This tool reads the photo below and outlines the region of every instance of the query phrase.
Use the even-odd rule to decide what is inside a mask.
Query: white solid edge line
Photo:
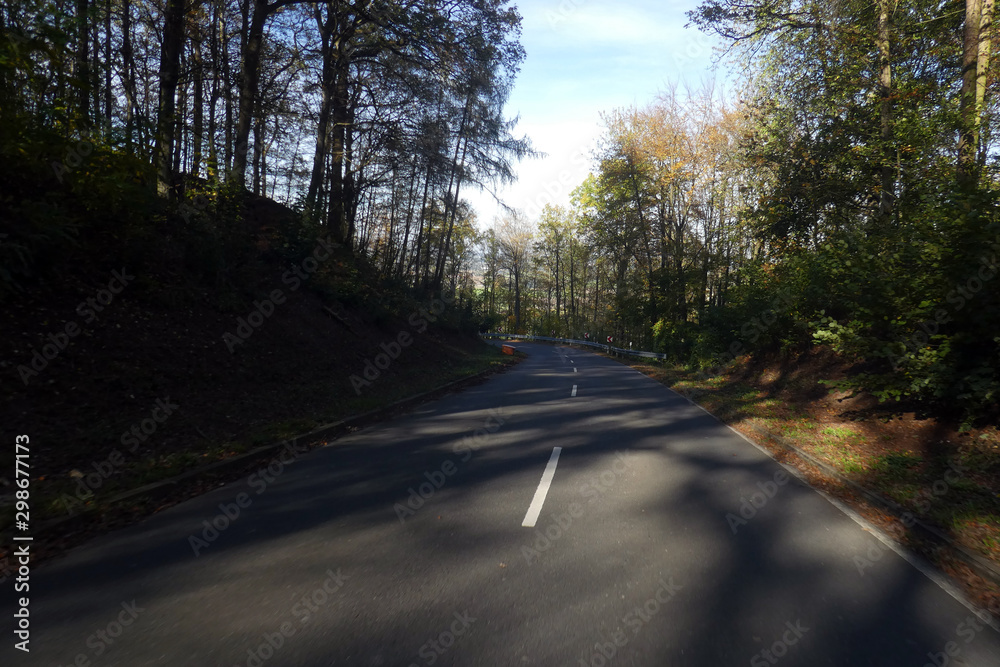
[[[936,569],[928,564],[919,556],[900,545],[882,530],[857,513],[843,502],[811,484],[803,473],[796,468],[776,460],[771,452],[713,414],[689,398],[668,387],[668,390],[687,400],[692,405],[700,409],[783,468],[807,487],[822,497],[894,552],[963,606],[996,631],[1000,632],[1000,624],[984,615],[982,610],[969,600],[967,596]]]
[[[761,452],[809,488],[828,501],[863,529],[869,533],[934,583],[947,594],[976,615],[978,619],[988,625],[996,631],[1000,632],[1000,624],[990,618],[960,590],[954,585],[935,568],[930,566],[910,550],[904,548],[879,528],[866,520],[842,502],[818,488],[811,485],[805,475],[795,468],[776,460],[768,450],[723,421],[699,404],[667,386],[668,391],[680,397],[701,410]],[[648,376],[635,369],[631,369],[647,378]]]
[[[561,447],[554,447],[553,451],[547,464],[533,498],[522,523],[522,527],[534,527],[536,523],[551,484],[559,457],[561,451]]]
[[[571,397],[576,397],[577,393],[577,385],[574,384],[572,388],[571,395]]]
[[[922,557],[900,545],[880,528],[874,525],[843,502],[819,488],[812,486],[806,477],[797,469],[775,459],[769,451],[730,425],[723,423],[728,429],[760,451],[802,482],[805,486],[818,494],[850,518],[864,530],[873,536],[934,583],[945,592],[995,630],[1000,632],[1000,624],[990,618],[983,618],[983,612],[965,596],[963,592],[932,566],[926,563]],[[710,414],[707,410],[698,405],[698,407]]]

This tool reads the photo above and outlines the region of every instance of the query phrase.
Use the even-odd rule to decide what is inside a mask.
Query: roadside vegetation
[[[696,27],[722,37],[728,49],[719,60],[738,63],[745,76],[726,94],[712,84],[696,90],[664,89],[657,99],[633,107],[609,110],[590,176],[574,190],[571,207],[541,206],[531,219],[512,218],[484,243],[487,315],[498,330],[606,341],[609,335],[619,346],[667,353],[675,362],[716,375],[737,357],[787,354],[789,359],[820,346],[834,351],[850,369],[829,387],[838,391],[862,391],[901,411],[924,410],[967,426],[996,423],[1000,385],[1000,291],[996,283],[1000,258],[1000,216],[997,147],[996,49],[991,3],[966,3],[968,8],[925,2],[793,2],[780,11],[770,4],[708,0],[688,16]]]
[[[893,503],[933,527],[969,551],[990,562],[1000,573],[1000,429],[990,426],[961,431],[937,420],[887,409],[872,396],[843,391],[830,391],[816,378],[843,375],[843,367],[835,354],[828,350],[811,352],[794,359],[744,360],[712,378],[681,366],[633,361],[626,363],[686,396],[769,451],[777,459],[800,470],[810,483],[838,498],[949,573],[986,607],[1000,599],[1000,583],[969,568],[949,547],[905,526],[898,514],[872,502],[852,486],[844,483],[845,479]],[[830,467],[835,474],[811,464],[796,449]]]

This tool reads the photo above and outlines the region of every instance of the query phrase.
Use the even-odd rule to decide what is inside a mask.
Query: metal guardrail
[[[580,345],[626,356],[631,356],[663,360],[667,359],[667,354],[644,351],[639,351],[614,347],[609,344],[604,344],[583,340],[558,338],[542,336],[511,334],[492,333],[482,334],[479,335],[484,338],[500,338],[556,342]]]

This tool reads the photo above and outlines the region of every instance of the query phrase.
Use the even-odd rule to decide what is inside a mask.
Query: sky
[[[542,159],[526,159],[517,165],[518,182],[497,192],[507,204],[522,211],[534,223],[545,203],[568,206],[571,192],[591,171],[591,156],[600,133],[601,112],[652,102],[671,83],[695,88],[714,77],[720,86],[724,72],[712,69],[718,39],[693,28],[685,28],[687,11],[696,8],[698,0],[639,0],[611,2],[597,0],[522,0],[515,2],[523,18],[521,43],[527,53],[506,108],[507,117],[520,116],[515,134],[529,136],[535,149],[548,154]],[[472,190],[462,194],[476,209],[479,228],[491,227],[502,211],[491,195]]]

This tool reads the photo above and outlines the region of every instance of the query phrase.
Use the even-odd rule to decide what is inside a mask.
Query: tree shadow
[[[161,656],[217,656],[228,665],[287,620],[297,629],[270,664],[288,665],[371,664],[426,664],[418,654],[428,640],[449,629],[452,615],[467,610],[478,619],[452,649],[436,655],[435,664],[605,664],[591,658],[626,630],[613,664],[744,665],[766,650],[782,651],[781,664],[877,665],[889,667],[922,664],[956,638],[956,628],[966,611],[915,569],[884,548],[835,507],[796,479],[776,484],[779,466],[687,400],[616,362],[587,355],[585,373],[568,373],[537,349],[514,371],[305,455],[257,493],[249,480],[232,484],[104,538],[38,570],[39,638],[48,641],[40,656],[70,657],[125,597],[150,610],[126,649]],[[522,528],[519,519],[554,446],[563,446],[557,477],[538,528]],[[195,558],[189,539],[242,492],[250,495],[252,502]],[[296,602],[321,587],[330,569],[342,568],[350,579],[304,623],[295,614]],[[529,563],[523,552],[577,503],[583,512]],[[656,597],[662,579],[670,577],[683,588],[646,617],[627,615]],[[631,467],[592,501],[583,484],[604,484],[619,452],[627,452]],[[403,522],[394,508],[425,482],[436,488]],[[961,656],[996,655],[997,637],[980,633]],[[760,507],[740,512],[745,499],[772,488]],[[792,627],[807,628],[794,644],[779,645]],[[580,384],[578,398],[568,402],[568,384]],[[187,614],[209,619],[192,630]],[[477,445],[467,460],[460,444]],[[734,531],[730,515],[745,519]],[[859,571],[858,556],[872,561]]]

